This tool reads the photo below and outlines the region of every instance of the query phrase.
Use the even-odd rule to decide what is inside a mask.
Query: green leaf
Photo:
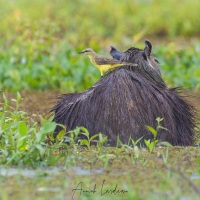
[[[148,140],[144,139],[145,144],[148,148],[150,144],[150,140]]]
[[[161,121],[162,123],[163,119],[164,118],[157,117],[156,120],[158,123],[159,125]]]
[[[54,122],[47,121],[45,122],[44,123],[42,127],[41,127],[39,132],[37,133],[36,134],[36,143],[41,143],[39,142],[43,141],[44,137],[49,133],[54,131],[56,127],[57,124]]]
[[[45,151],[45,148],[38,144],[36,145],[35,146],[35,147],[39,152],[41,156],[44,155]]]
[[[57,124],[54,122],[46,121],[41,129],[44,133],[46,133],[53,132],[55,129]]]
[[[84,135],[88,138],[89,138],[89,134],[88,130],[84,127],[80,127],[80,130],[84,132],[82,132],[80,133]]]
[[[19,92],[17,92],[17,103],[21,103],[19,102],[23,99],[22,98]]]
[[[91,141],[95,138],[99,137],[99,134],[96,134],[92,136],[89,140],[90,141]]]
[[[66,131],[65,130],[61,130],[58,134],[56,138],[61,139],[63,138],[66,133]]]
[[[173,147],[169,142],[165,141],[163,142],[160,143],[160,144],[165,146],[168,147]]]
[[[19,122],[18,125],[19,136],[22,137],[27,134],[28,130],[28,128],[26,124],[24,123],[26,122]]]
[[[20,150],[26,150],[27,149],[26,144],[26,143],[28,136],[24,136],[20,138],[17,142],[17,149]]]
[[[4,92],[3,94],[3,98],[5,102],[8,102],[7,98]]]
[[[142,137],[135,141],[132,139],[131,140],[132,145],[135,146],[142,140],[144,136],[142,136]]]
[[[140,154],[140,150],[139,150],[138,146],[134,146],[134,154],[137,159],[138,159]]]
[[[89,149],[89,144],[88,140],[84,139],[82,140],[80,140],[80,144],[82,145],[86,145]]]
[[[79,134],[86,136],[89,141],[89,134],[88,130],[84,127],[79,127],[80,131],[79,130]],[[76,129],[75,130],[76,132]]]
[[[109,136],[104,135],[100,133],[98,134],[99,136],[99,142],[102,143],[106,142],[108,137]]]
[[[5,94],[3,92],[4,105],[4,110],[5,110],[9,107],[7,98]]]
[[[150,126],[146,126],[149,131],[153,134],[154,138],[158,137],[157,136],[157,132],[154,128]]]

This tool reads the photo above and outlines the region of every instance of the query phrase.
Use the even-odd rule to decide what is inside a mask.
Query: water
[[[200,174],[192,174],[190,177],[191,180],[200,180]]]
[[[34,178],[40,176],[45,176],[45,178],[50,178],[52,174],[53,176],[58,175],[62,172],[65,171],[69,172],[72,171],[76,175],[91,175],[96,174],[103,173],[103,169],[91,170],[87,170],[80,168],[82,167],[75,166],[77,167],[73,167],[66,169],[63,167],[46,168],[44,169],[42,168],[38,169],[20,168],[11,168],[1,167],[0,170],[0,176],[9,176],[20,175],[29,178]]]

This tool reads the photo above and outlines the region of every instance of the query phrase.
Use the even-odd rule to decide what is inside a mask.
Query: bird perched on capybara
[[[94,51],[93,49],[89,48],[86,49],[78,53],[80,54],[81,53],[88,55],[89,58],[92,63],[93,64],[100,70],[101,74],[102,77],[105,71],[106,72],[117,67],[127,65],[127,64],[131,66],[138,66],[135,64],[124,62],[119,62],[121,61],[114,58],[110,58],[105,56],[99,55],[95,52]]]
[[[174,145],[179,145],[184,146],[193,144],[194,112],[193,108],[179,93],[179,89],[168,89],[161,76],[158,62],[152,53],[152,46],[149,41],[145,41],[145,46],[144,50],[136,48],[131,48],[121,54],[117,53],[117,57],[111,52],[114,58],[125,62],[137,64],[139,66],[125,66],[116,68],[105,75],[89,89],[81,93],[67,94],[60,96],[60,99],[52,110],[55,114],[54,121],[66,126],[68,131],[75,129],[78,126],[83,126],[88,129],[91,135],[102,133],[108,136],[110,146],[117,144],[117,136],[124,143],[128,142],[130,137],[135,140],[143,137],[139,144],[144,145],[144,139],[151,139],[154,137],[145,126],[148,125],[156,128],[157,124],[156,117],[164,118],[161,125],[167,129],[160,129],[158,135],[159,141],[167,141]],[[61,128],[57,126],[55,137]]]

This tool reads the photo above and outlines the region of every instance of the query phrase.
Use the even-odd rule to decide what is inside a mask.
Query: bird
[[[119,61],[113,58],[111,58],[101,55],[97,54],[94,50],[90,48],[87,48],[82,51],[78,53],[81,54],[83,54],[81,53],[88,55],[89,58],[91,62],[94,66],[100,70],[101,76],[103,76],[104,72],[105,72],[111,69],[125,65],[133,66],[137,66],[137,64],[135,64],[124,62]]]

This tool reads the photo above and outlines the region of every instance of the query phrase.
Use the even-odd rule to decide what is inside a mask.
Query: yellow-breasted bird
[[[102,77],[104,72],[114,68],[119,67],[124,65],[137,66],[137,64],[135,64],[124,62],[119,61],[113,58],[110,58],[105,56],[99,55],[95,52],[94,51],[93,49],[89,48],[88,48],[78,53],[83,53],[87,55],[88,55],[89,58],[92,64],[100,70],[101,74]]]

